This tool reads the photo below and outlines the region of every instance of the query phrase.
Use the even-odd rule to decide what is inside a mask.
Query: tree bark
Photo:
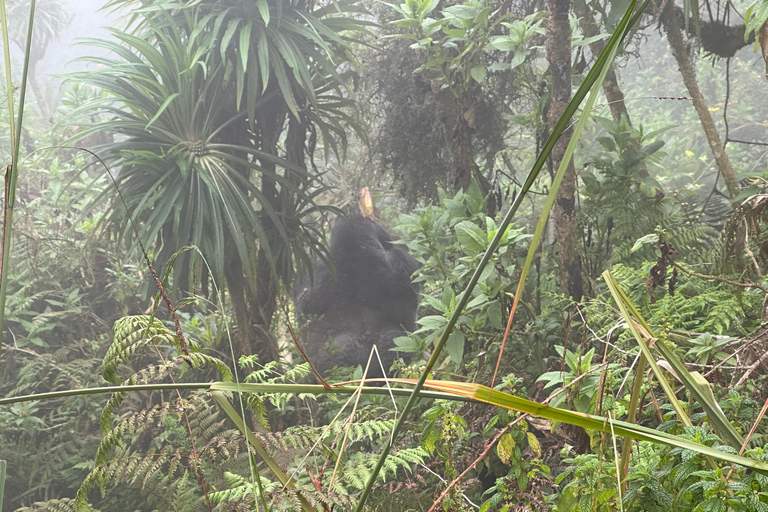
[[[718,168],[731,198],[735,198],[740,188],[738,179],[721,142],[717,128],[698,85],[693,66],[687,53],[675,7],[673,2],[667,2],[660,18],[666,32],[672,53],[676,60],[684,82],[700,120]]]
[[[570,161],[557,194],[552,214],[557,233],[560,264],[559,273],[561,291],[577,301],[581,300],[583,294],[581,257],[578,252],[579,236],[575,208],[576,177],[573,162]],[[570,0],[546,0],[549,16],[547,23],[545,48],[552,82],[549,116],[550,122],[553,126],[563,114],[571,97],[571,33],[568,15],[570,6]],[[571,138],[571,130],[566,130],[556,144],[551,155],[553,169],[557,169],[564,157],[565,151]]]
[[[452,132],[454,160],[452,184],[454,192],[461,190],[467,191],[473,180],[477,181],[482,193],[487,196],[491,189],[491,184],[481,172],[474,159],[473,138],[473,132],[475,124],[474,106],[467,93],[450,110],[456,109],[459,115],[456,125],[452,127]],[[492,217],[495,212],[495,206],[487,213]],[[446,125],[446,129],[451,128]]]
[[[624,99],[624,95],[620,88],[613,64],[611,64],[602,85],[614,122],[619,123],[622,116],[627,116],[627,121],[631,123]],[[579,18],[579,25],[585,37],[595,37],[601,33],[600,29],[594,19],[594,16],[584,0],[574,0],[573,7],[575,13]],[[599,39],[589,44],[590,50],[595,58],[600,55],[605,47],[605,40]]]
[[[251,263],[255,269],[256,289],[250,305],[251,315],[251,327],[257,352],[260,356],[269,360],[277,360],[279,356],[279,349],[275,340],[270,331],[272,317],[276,309],[279,280],[278,269],[273,269],[267,257],[266,244],[259,244],[256,261]],[[258,117],[256,124],[259,150],[277,157],[279,139],[282,132],[286,117],[284,104],[276,104],[269,108],[265,108],[263,114]],[[280,216],[282,206],[280,192],[276,179],[277,170],[275,162],[266,158],[261,161],[261,166],[264,170],[261,176],[261,192],[264,199],[268,204],[263,206],[270,208]],[[272,257],[277,260],[277,247],[283,243],[269,215],[263,215],[261,219],[263,228],[269,240]]]
[[[251,341],[253,337],[252,320],[252,316],[249,311],[250,295],[244,274],[244,270],[242,264],[235,256],[226,270],[227,288],[235,315],[236,328],[234,333],[235,343],[234,365],[237,369],[237,362],[240,356],[253,354]],[[232,247],[232,252],[236,254],[234,247]]]
[[[471,184],[472,178],[475,173],[474,168],[476,165],[473,158],[471,128],[464,115],[461,115],[454,128],[453,139],[455,144],[454,151],[453,186],[454,191],[463,190],[467,190]]]

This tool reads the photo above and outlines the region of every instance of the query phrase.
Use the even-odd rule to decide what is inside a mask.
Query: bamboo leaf
[[[424,386],[436,390],[461,396],[505,408],[569,424],[610,434],[614,433],[625,437],[694,451],[727,462],[735,463],[755,470],[768,476],[768,463],[752,459],[693,442],[686,439],[646,427],[608,418],[548,406],[517,397],[479,384],[450,381],[442,381],[426,380]],[[414,384],[418,381],[411,379],[395,379],[395,381]]]
[[[685,424],[690,425],[690,421],[685,414],[671,387],[664,377],[650,352],[648,346],[650,341],[669,364],[685,387],[694,397],[707,414],[714,429],[733,448],[740,448],[743,444],[743,439],[727,419],[714,398],[708,383],[698,372],[689,372],[683,362],[674,352],[665,340],[657,340],[657,336],[623,291],[618,283],[609,271],[604,271],[603,276],[628,325],[640,347],[678,415]],[[639,323],[643,330],[638,328]]]

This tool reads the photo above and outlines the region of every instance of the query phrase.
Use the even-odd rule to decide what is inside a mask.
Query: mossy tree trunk
[[[552,216],[556,231],[560,264],[559,273],[561,291],[577,301],[581,300],[583,294],[581,257],[578,250],[580,240],[575,207],[576,178],[573,162],[569,161],[555,201]],[[570,0],[547,0],[546,4],[549,12],[549,18],[547,22],[545,47],[551,78],[551,104],[549,112],[549,121],[553,126],[563,114],[571,97],[571,33],[569,19]],[[553,149],[551,156],[553,171],[559,167],[571,137],[571,130],[566,130]]]
[[[621,120],[622,116],[626,116],[628,123],[630,119],[624,99],[613,64],[611,64],[602,85],[613,119],[618,124]],[[601,34],[600,28],[595,20],[592,12],[585,0],[574,0],[573,5],[574,12],[579,18],[579,26],[585,37],[594,37]],[[595,39],[589,46],[593,56],[598,57],[605,47],[605,40],[601,39]]]
[[[694,107],[699,117],[720,174],[732,199],[736,197],[740,188],[738,179],[725,151],[714,121],[698,85],[692,63],[687,52],[674,2],[666,2],[660,18],[667,36],[672,53],[676,60],[685,85]]]
[[[473,141],[473,132],[475,128],[475,116],[474,103],[472,99],[474,95],[473,91],[466,91],[460,94],[458,98],[445,91],[439,92],[438,103],[441,109],[439,116],[443,124],[446,136],[453,143],[451,149],[453,160],[451,183],[455,193],[461,190],[467,191],[473,180],[476,180],[482,192],[487,195],[491,189],[491,184],[483,174],[475,161],[475,153]]]

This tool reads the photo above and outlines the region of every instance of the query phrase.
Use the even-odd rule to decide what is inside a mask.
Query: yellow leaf
[[[527,436],[528,444],[537,457],[541,457],[541,447],[539,442],[536,436],[532,433],[528,431]]]
[[[692,152],[693,151],[687,150],[685,152],[687,156],[690,156],[688,157],[694,156],[694,153]]]
[[[515,442],[511,434],[508,432],[503,434],[499,441],[497,445],[497,454],[502,462],[508,465],[510,464],[510,460],[515,446]]]

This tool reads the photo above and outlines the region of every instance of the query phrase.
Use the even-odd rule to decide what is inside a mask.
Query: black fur
[[[394,347],[393,338],[405,335],[406,330],[414,330],[419,298],[419,286],[411,282],[411,276],[420,267],[402,245],[392,244],[390,234],[377,223],[357,213],[335,220],[331,230],[330,253],[336,269],[336,277],[320,262],[313,266],[313,282],[306,276],[296,283],[295,304],[300,325],[305,324],[301,332],[302,346],[321,375],[333,368],[360,365],[365,368],[372,345],[376,344],[385,369],[389,370],[395,355],[390,349]],[[374,358],[368,373],[369,378],[382,376],[378,363]]]

